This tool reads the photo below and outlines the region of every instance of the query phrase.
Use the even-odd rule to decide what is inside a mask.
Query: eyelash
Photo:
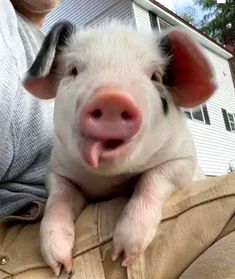
[[[160,74],[157,72],[153,72],[152,77],[151,75],[151,80],[157,82],[161,83],[162,82],[162,78]]]
[[[76,67],[72,67],[69,71],[68,75],[71,76],[76,77],[78,75],[78,71]]]

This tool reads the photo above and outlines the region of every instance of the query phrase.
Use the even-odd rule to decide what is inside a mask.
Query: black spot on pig
[[[164,114],[166,115],[168,112],[168,104],[166,99],[162,97],[161,98],[162,106]]]
[[[171,58],[172,53],[172,49],[171,42],[168,36],[166,35],[161,39],[160,44],[159,43],[160,48],[165,56],[170,58],[169,61],[168,65],[166,67],[164,75],[162,80],[164,85],[168,87],[172,87],[173,85],[173,74],[171,70],[171,62],[172,56]]]

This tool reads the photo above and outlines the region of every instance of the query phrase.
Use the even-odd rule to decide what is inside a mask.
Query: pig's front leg
[[[161,212],[163,204],[166,200],[180,184],[184,184],[188,181],[192,180],[193,166],[193,160],[175,160],[171,162],[168,162],[157,168],[146,171],[142,176],[139,182],[136,186],[133,195],[121,214],[116,226],[113,237],[113,248],[112,261],[116,260],[123,251],[124,253],[124,257],[122,262],[122,266],[128,266],[142,253],[152,241],[155,235],[162,216]]]
[[[77,188],[68,180],[54,173],[50,173],[48,176],[48,181],[49,197],[46,206],[44,216],[41,223],[40,232],[40,242],[42,254],[47,264],[53,269],[54,273],[58,276],[61,268],[63,265],[67,273],[71,273],[73,261],[72,255],[72,251],[74,244],[74,222],[77,216],[85,206],[85,200]]]

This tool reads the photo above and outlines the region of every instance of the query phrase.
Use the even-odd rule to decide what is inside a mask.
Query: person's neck
[[[26,10],[22,10],[18,9],[19,12],[29,20],[36,26],[36,28],[40,29],[44,22],[46,17],[47,13],[33,13]]]

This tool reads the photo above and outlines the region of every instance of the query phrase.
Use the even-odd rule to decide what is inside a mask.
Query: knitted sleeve
[[[21,79],[27,68],[35,57],[37,50],[35,46],[38,39],[32,35],[27,33],[28,29],[26,27],[31,28],[30,23],[21,24],[11,3],[9,0],[1,1],[0,18],[0,217],[14,213],[26,205],[34,201],[46,201],[47,194],[44,183],[52,144],[53,132],[53,101],[40,101],[23,88]]]

